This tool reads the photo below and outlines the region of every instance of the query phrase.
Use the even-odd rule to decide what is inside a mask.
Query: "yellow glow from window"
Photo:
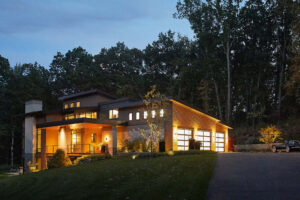
[[[156,113],[155,110],[152,110],[151,112],[152,118],[155,118]]]
[[[118,110],[116,109],[112,109],[114,110],[109,110],[109,119],[117,119],[118,117]]]
[[[148,115],[148,112],[146,111],[144,111],[144,119],[147,119]]]
[[[109,119],[112,119],[113,118],[113,114],[112,110],[109,110]]]
[[[97,112],[93,112],[92,114],[92,118],[95,119],[97,118]]]
[[[70,108],[73,108],[74,107],[74,103],[71,103],[70,106]]]
[[[80,113],[79,117],[81,118],[85,118],[85,113]]]
[[[164,115],[164,110],[162,108],[160,111],[160,117],[163,117]]]
[[[68,104],[64,104],[64,109],[68,109]]]
[[[92,118],[92,113],[88,112],[87,114],[86,112],[86,118]]]
[[[139,120],[140,118],[140,113],[138,111],[136,114],[136,120]]]
[[[76,102],[76,107],[79,108],[80,106],[80,102]]]

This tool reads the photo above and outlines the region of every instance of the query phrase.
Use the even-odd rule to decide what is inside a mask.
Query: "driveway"
[[[210,182],[207,198],[209,200],[221,199],[222,200],[244,200],[249,199],[253,200],[264,199],[273,199],[271,200],[280,199],[285,200],[300,199],[300,153],[219,153],[217,159],[214,171],[214,174]]]

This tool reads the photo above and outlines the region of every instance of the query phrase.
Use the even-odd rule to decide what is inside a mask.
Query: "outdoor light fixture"
[[[106,135],[104,139],[106,143],[107,142],[109,141],[109,137],[107,136]]]

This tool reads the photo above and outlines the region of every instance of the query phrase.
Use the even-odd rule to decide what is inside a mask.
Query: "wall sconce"
[[[104,139],[106,143],[107,142],[109,141],[109,137],[107,136],[106,135]]]

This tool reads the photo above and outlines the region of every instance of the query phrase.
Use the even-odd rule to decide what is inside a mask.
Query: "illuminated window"
[[[177,145],[178,151],[185,150],[189,150],[189,139],[193,138],[192,137],[192,130],[188,129],[178,129],[177,132]]]
[[[69,105],[68,107],[68,104],[64,104],[64,109],[68,109]]]
[[[138,111],[136,114],[136,120],[139,120],[140,118],[140,113]]]
[[[114,110],[109,110],[109,119],[117,119],[118,117],[118,110],[116,109],[112,109]]]
[[[152,110],[151,112],[152,118],[155,118],[156,113],[155,110]]]
[[[79,118],[85,118],[85,113],[80,113]]]
[[[129,113],[129,120],[132,120],[132,113]]]
[[[199,131],[195,132],[195,139],[196,141],[200,141],[201,143],[200,151],[201,150],[210,150],[211,148],[211,144],[210,139],[211,141],[210,132],[211,131],[206,131],[198,130]]]
[[[76,107],[80,107],[80,102],[76,102]]]
[[[69,120],[74,119],[74,114],[70,114],[68,117]]]
[[[216,136],[216,151],[219,152],[224,152],[224,142],[225,136],[224,138],[224,133],[218,133],[217,131]]]
[[[80,118],[80,114],[78,113],[76,113],[76,118]]]
[[[88,112],[86,114],[86,118],[92,118],[92,113]]]
[[[93,112],[92,114],[92,118],[95,119],[97,118],[97,112]]]
[[[71,103],[70,106],[70,108],[73,108],[74,107],[74,103]]]
[[[92,133],[91,136],[91,142],[94,143],[96,142],[96,133]]]
[[[148,112],[146,111],[144,111],[144,119],[147,119],[148,115]]]
[[[37,152],[41,152],[41,129],[38,129],[37,140]]]
[[[160,111],[160,117],[163,117],[164,115],[164,110],[162,108]]]

